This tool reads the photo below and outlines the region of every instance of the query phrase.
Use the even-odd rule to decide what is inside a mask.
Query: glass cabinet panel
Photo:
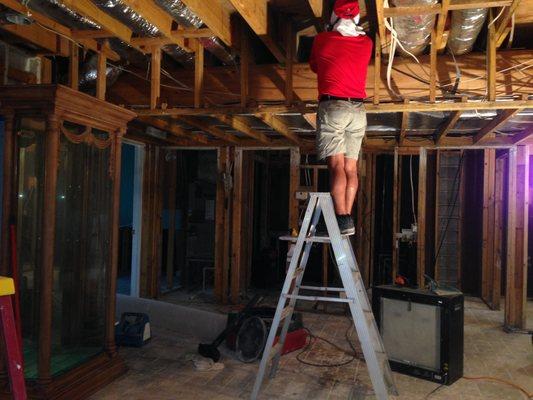
[[[17,129],[17,167],[18,171],[17,192],[17,246],[19,281],[20,281],[19,295],[21,307],[21,322],[26,378],[33,379],[37,377],[37,363],[39,328],[40,284],[40,277],[41,221],[43,206],[44,168],[44,134],[46,125],[44,119],[24,117],[18,120]]]
[[[78,144],[71,142],[65,135],[61,135],[57,190],[56,222],[52,340],[52,372],[57,374],[76,366],[102,351],[104,346],[107,280],[106,275],[109,263],[110,243],[112,184],[109,173],[111,146],[102,149],[82,142]]]

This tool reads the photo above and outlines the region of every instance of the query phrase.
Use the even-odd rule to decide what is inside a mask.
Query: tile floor
[[[244,364],[233,358],[231,352],[223,350],[224,370],[197,372],[187,357],[196,351],[197,340],[190,337],[180,337],[169,331],[154,328],[152,341],[142,349],[124,348],[119,351],[129,367],[129,372],[113,383],[92,396],[92,400],[126,399],[131,400],[211,399],[216,400],[249,399],[258,364]],[[529,334],[505,334],[501,327],[503,312],[491,311],[480,301],[469,298],[466,302],[465,323],[465,376],[492,376],[514,382],[533,394],[533,348]],[[327,400],[350,399],[373,399],[370,381],[364,362],[357,360],[343,367],[329,368],[317,368],[300,364],[296,359],[296,352],[283,357],[281,367],[276,378],[265,385],[260,399],[322,399]],[[435,393],[430,393],[440,385],[394,373],[400,394],[396,399],[400,400],[435,399],[472,400],[476,399],[491,400],[521,400],[526,398],[521,392],[512,387],[493,382],[461,379],[451,386],[442,386]],[[313,333],[327,337],[341,346],[348,347],[344,336],[349,323],[346,317],[305,313],[304,322]],[[319,341],[304,354],[304,359],[315,362],[326,362],[342,361],[346,356]],[[533,319],[533,304],[529,302],[528,316]]]

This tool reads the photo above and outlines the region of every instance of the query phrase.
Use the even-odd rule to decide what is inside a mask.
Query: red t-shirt
[[[319,33],[314,40],[310,60],[310,66],[313,71],[318,74],[318,85],[319,95],[327,94],[339,97],[366,98],[365,88],[366,84],[367,68],[372,52],[372,40],[365,35],[354,37],[343,36],[335,31]]]

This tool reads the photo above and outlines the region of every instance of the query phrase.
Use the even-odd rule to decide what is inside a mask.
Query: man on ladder
[[[359,25],[359,6],[356,0],[336,0],[330,23],[330,30],[317,35],[314,41],[310,61],[310,67],[318,76],[319,104],[317,116],[317,150],[320,159],[326,159],[330,175],[330,189],[341,234],[355,234],[355,229],[351,214],[358,186],[357,175],[357,163],[366,127],[366,116],[363,101],[366,96],[365,89],[367,70],[372,51],[372,42]]]

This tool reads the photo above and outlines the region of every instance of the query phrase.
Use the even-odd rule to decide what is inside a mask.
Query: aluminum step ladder
[[[387,355],[377,327],[352,247],[348,236],[340,234],[330,193],[310,193],[308,205],[291,260],[261,361],[251,397],[252,400],[257,399],[268,367],[270,364],[270,378],[274,377],[277,371],[282,351],[294,309],[297,300],[313,301],[327,301],[348,303],[366,362],[376,398],[380,400],[386,400],[390,394],[398,394],[388,361]],[[317,242],[331,244],[343,286],[342,288],[301,286],[302,280],[311,249],[312,244]],[[300,290],[307,290],[338,293],[340,297],[322,297],[299,294]],[[326,224],[328,236],[315,236],[316,227],[322,212]],[[283,320],[283,325],[277,345],[273,345],[279,326]]]

